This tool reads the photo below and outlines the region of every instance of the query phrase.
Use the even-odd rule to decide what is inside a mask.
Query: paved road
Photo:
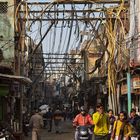
[[[57,134],[55,133],[55,129],[53,126],[53,131],[52,132],[48,132],[47,129],[43,129],[41,133],[41,140],[74,140],[74,130],[75,130],[72,126],[72,122],[70,121],[65,121],[67,122],[63,122],[62,132],[63,131],[61,134]],[[29,136],[24,138],[24,140],[31,140],[31,134],[30,132]]]

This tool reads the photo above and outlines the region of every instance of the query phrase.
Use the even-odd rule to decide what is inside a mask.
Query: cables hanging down
[[[64,22],[63,20],[61,27],[60,36],[59,44],[56,52],[56,53],[60,53],[62,41],[63,40],[62,36],[63,36]]]
[[[104,25],[106,30],[106,34],[108,42],[107,50],[108,52],[108,63],[107,67],[108,71],[108,79],[109,93],[112,103],[112,108],[113,108],[115,113],[119,112],[118,111],[118,107],[117,94],[117,75],[119,71],[123,68],[127,67],[128,65],[128,63],[126,63],[129,57],[127,48],[125,43],[122,43],[122,40],[125,40],[125,32],[123,23],[121,19],[122,14],[120,13],[124,12],[124,3],[122,2],[123,3],[119,6],[121,7],[109,8],[107,9],[106,14],[107,21],[106,22]],[[114,21],[113,18],[115,15],[116,19]],[[119,26],[119,31],[118,29]],[[125,59],[126,61],[124,61]]]
[[[39,46],[43,46],[43,50],[47,51],[45,52],[47,53],[51,53],[55,55],[48,55],[47,59],[51,58],[50,59],[54,58],[55,62],[58,62],[57,58],[61,58],[55,54],[66,54],[70,53],[71,49],[80,50],[83,42],[87,41],[87,48],[89,47],[95,38],[97,32],[99,28],[101,23],[105,20],[105,16],[104,14],[106,9],[105,9],[104,5],[101,5],[95,2],[91,1],[85,2],[87,1],[77,2],[73,1],[69,2],[62,2],[56,1],[58,2],[46,2],[34,3],[34,7],[32,3],[25,3],[26,5],[24,11],[20,11],[20,6],[24,3],[20,3],[16,10],[15,17],[17,17],[20,22],[15,21],[15,26],[17,27],[19,34],[22,29],[21,26],[22,20],[26,21],[26,26],[30,27],[26,29],[28,36],[35,39],[34,42],[37,42],[36,48],[34,50],[31,55],[31,57],[36,53]],[[49,71],[54,69],[51,67],[57,66],[55,67],[61,66],[56,63],[54,64],[50,64],[46,66],[49,67]],[[114,69],[118,72],[121,67],[117,65]],[[68,57],[64,55],[64,59],[61,60],[62,64],[66,61],[65,57]],[[119,46],[120,43],[121,37],[120,40],[117,40],[118,46]],[[119,49],[120,47],[118,47],[118,54],[120,54],[121,50]],[[51,62],[49,60],[45,60],[46,63]],[[24,15],[23,16],[21,20],[20,15]],[[107,32],[111,32],[109,28]],[[116,60],[119,62],[121,59]],[[112,13],[116,15],[117,14],[113,11],[115,13]],[[109,38],[110,33],[107,37]],[[118,16],[119,14],[119,9],[118,11]],[[122,24],[120,20],[120,25]],[[37,21],[39,21],[39,25],[38,23]],[[108,27],[107,25],[104,26]],[[124,55],[127,56],[127,54]],[[38,42],[36,41],[39,40]]]

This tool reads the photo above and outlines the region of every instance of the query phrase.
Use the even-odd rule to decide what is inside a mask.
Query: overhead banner
[[[0,66],[6,66],[11,67],[14,61],[14,0],[0,0]]]

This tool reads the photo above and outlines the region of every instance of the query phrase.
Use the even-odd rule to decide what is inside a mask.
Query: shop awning
[[[12,75],[4,74],[0,73],[0,78],[7,79],[20,82],[24,84],[31,84],[32,82],[30,78],[21,76]]]

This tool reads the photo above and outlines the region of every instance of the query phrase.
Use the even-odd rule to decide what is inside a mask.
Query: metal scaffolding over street
[[[29,136],[23,138],[29,140],[38,134],[37,131],[42,128],[41,132],[42,134],[41,138],[51,140],[69,140],[80,136],[80,132],[81,126],[86,126],[86,122],[77,119],[77,114],[82,115],[81,118],[85,118],[84,114],[88,115],[87,122],[94,127],[92,131],[94,135],[93,140],[97,140],[99,137],[103,140],[110,135],[114,140],[118,140],[121,134],[125,140],[130,137],[135,139],[139,135],[133,133],[132,126],[128,124],[133,122],[131,117],[140,115],[140,35],[140,0],[0,0],[0,90],[0,126],[1,120],[7,122],[13,130],[13,135],[18,140],[22,140],[24,134]],[[27,132],[27,128],[25,124],[28,122],[27,126],[33,126],[32,114],[39,115],[41,127],[35,132],[32,128],[32,134]],[[110,120],[111,130],[114,136],[109,133],[107,120]],[[113,115],[113,123],[111,124],[110,110]],[[95,129],[99,127],[97,121],[104,125],[99,126],[101,129]],[[122,129],[127,129],[127,133],[123,130],[123,135],[120,133]],[[88,132],[88,140],[93,136]],[[124,119],[117,115],[120,113]],[[58,119],[62,125],[58,125]],[[46,116],[48,112],[51,117]],[[73,126],[77,127],[77,132]],[[96,119],[96,114],[98,117],[98,121]],[[83,128],[88,130],[92,128]],[[116,129],[120,131],[115,133]],[[119,128],[117,122],[119,120]],[[125,119],[129,117],[128,121]],[[77,126],[78,122],[80,127]]]

